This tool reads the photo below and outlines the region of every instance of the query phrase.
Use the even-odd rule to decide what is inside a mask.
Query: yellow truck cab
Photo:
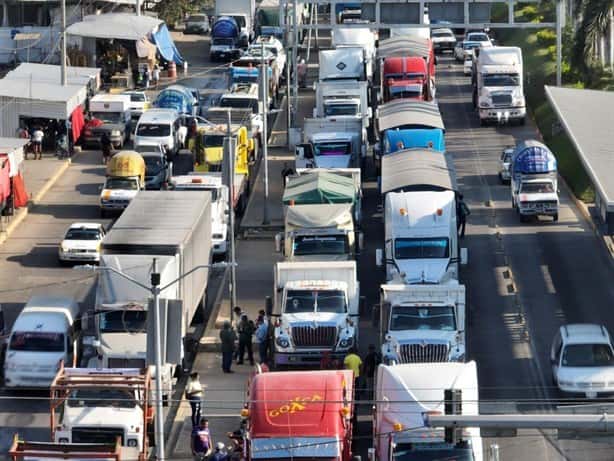
[[[145,189],[145,163],[143,157],[138,153],[134,151],[121,151],[112,157],[107,164],[106,177],[100,196],[100,202],[101,216],[104,217],[110,212],[123,211],[140,190]]]
[[[198,136],[194,139],[190,141],[190,149],[195,153],[196,163],[195,170],[202,172],[217,172],[222,170],[223,148],[223,141],[227,133],[225,125],[206,125],[198,128]],[[255,158],[255,150],[256,146],[254,140],[248,136],[247,127],[235,125],[231,125],[231,132],[236,140],[235,173],[248,176],[249,172],[249,162]]]

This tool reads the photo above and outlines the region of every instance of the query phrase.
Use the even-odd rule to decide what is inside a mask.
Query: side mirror
[[[304,159],[305,158],[304,151],[305,151],[304,147],[300,146],[297,146],[295,150],[295,156],[300,159]]]
[[[381,248],[377,248],[379,249],[376,249],[376,266],[379,267],[383,267],[383,251]]]
[[[357,246],[358,246],[357,250],[361,252],[364,247],[364,233],[362,232],[358,232]]]
[[[269,296],[268,295],[265,299],[265,311],[268,317],[271,317],[273,313],[273,305],[272,298]]]
[[[282,248],[282,243],[284,238],[282,233],[278,233],[276,234],[275,235],[275,251],[278,253],[280,253]]]
[[[468,249],[466,248],[461,248],[460,251],[460,259],[461,265],[467,265],[468,263]]]

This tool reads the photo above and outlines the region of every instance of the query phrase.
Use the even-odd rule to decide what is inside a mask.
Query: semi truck
[[[335,80],[347,80],[366,81],[366,62],[363,48],[358,47],[346,47],[338,49],[324,50],[319,52],[319,72],[318,81],[321,82]]]
[[[394,99],[406,99],[429,100],[430,96],[430,88],[426,63],[424,59],[420,57],[411,56],[401,57],[392,56],[385,59],[382,68],[382,73],[380,79],[380,92],[384,103]]]
[[[363,129],[366,131],[370,125],[370,120],[372,116],[372,111],[369,105],[368,95],[369,93],[368,83],[364,81],[326,81],[316,83],[316,105],[313,111],[313,118],[357,119],[362,119]]]
[[[132,459],[143,460],[147,459],[149,445],[153,445],[153,427],[154,409],[152,405],[151,377],[147,369],[121,368],[116,369],[100,368],[66,368],[61,364],[50,388],[51,438],[55,443],[66,444],[81,444],[96,443],[115,444],[118,438],[122,446],[134,450]]]
[[[238,44],[245,49],[254,37],[254,25],[256,10],[256,5],[255,0],[226,0],[215,2],[215,11],[214,13],[217,18],[222,17],[230,17],[235,20],[239,28]]]
[[[359,283],[357,279],[356,261],[335,261],[313,262],[277,262],[274,271],[274,291],[273,298],[267,298],[266,304],[269,317],[274,319],[273,352],[275,365],[318,365],[324,352],[330,353],[331,358],[342,360],[351,348],[357,344],[360,297]]]
[[[477,107],[481,126],[491,121],[499,123],[506,123],[510,121],[516,121],[521,125],[525,124],[526,110],[526,105],[523,87],[523,69],[522,50],[518,47],[497,47],[481,47],[475,49],[474,69],[472,74],[473,94],[474,107]]]
[[[332,30],[332,47],[337,50],[342,51],[346,48],[353,48],[358,47],[363,50],[364,66],[366,79],[372,81],[374,70],[374,63],[376,55],[376,35],[369,27],[339,27]]]
[[[221,16],[216,19],[211,29],[210,61],[214,62],[219,60],[224,61],[235,59],[240,56],[241,52],[239,45],[240,28],[235,19],[229,16]]]
[[[176,363],[164,363],[162,376],[165,396],[172,391],[172,376],[184,371],[185,343],[189,338],[189,324],[206,303],[205,295],[208,277],[208,268],[191,271],[198,266],[210,265],[211,259],[211,194],[207,192],[179,191],[143,191],[134,200],[106,235],[102,243],[100,267],[107,267],[123,272],[146,286],[150,285],[154,258],[160,275],[160,288],[180,279],[162,291],[160,295],[161,305],[168,304],[168,315],[169,329],[179,328],[182,343],[167,344],[167,350],[175,350]],[[144,368],[146,364],[147,340],[147,315],[151,293],[111,271],[103,270],[98,274],[94,307],[94,324],[95,336],[87,341],[96,351],[96,355],[90,362],[90,366],[100,366],[104,368],[133,367]]]
[[[380,285],[380,303],[377,307],[379,319],[375,319],[379,325],[381,352],[384,363],[426,363],[456,361],[464,362],[466,349],[465,330],[466,308],[465,310],[465,286],[453,280],[445,284],[415,285],[392,283]]]
[[[146,166],[143,157],[138,153],[134,151],[121,151],[109,159],[106,169],[106,179],[101,189],[100,198],[100,209],[101,217],[106,217],[108,213],[123,211],[130,203],[135,198],[138,193],[146,188]]]
[[[248,383],[248,399],[245,403],[249,429],[243,441],[248,460],[294,459],[307,459],[315,461],[352,461],[352,441],[354,406],[353,372],[346,370],[319,370],[312,371],[257,372]]]
[[[534,140],[526,140],[517,144],[512,155],[510,170],[510,183],[512,206],[518,214],[521,223],[532,217],[541,215],[552,217],[554,221],[558,221],[559,201],[557,163],[556,158],[544,143]]]
[[[295,155],[295,168],[348,168],[360,166],[366,158],[367,144],[367,139],[362,120],[347,120],[332,118],[319,118],[315,119],[305,119],[303,129],[303,143],[296,146]]]
[[[444,429],[426,427],[423,418],[424,413],[435,414],[449,413],[468,415],[479,415],[479,403],[477,369],[476,363],[472,361],[467,363],[415,363],[390,366],[380,365],[377,371],[375,389],[375,406],[373,414],[373,448],[369,449],[369,461],[390,461],[402,459],[426,459],[472,461],[480,461],[484,459],[479,428],[469,428],[458,432],[456,437],[446,437]],[[452,397],[457,399],[456,405],[449,404]]]

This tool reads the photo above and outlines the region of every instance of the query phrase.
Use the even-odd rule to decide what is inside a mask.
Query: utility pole
[[[231,130],[231,109],[227,110],[227,135],[223,143],[224,150],[223,154],[228,166],[228,173],[229,205],[229,236],[231,268],[230,281],[229,289],[231,298],[230,307],[230,319],[232,319],[233,309],[237,305],[236,282],[236,270],[235,265],[236,261],[235,244],[235,214],[234,210],[235,192],[234,186],[235,168],[236,141],[232,135]]]
[[[561,87],[562,83],[562,36],[563,14],[563,0],[556,0],[556,85]]]
[[[60,50],[61,58],[61,84],[65,87],[67,84],[67,71],[66,67],[67,57],[66,32],[66,0],[61,0],[61,52]]]
[[[164,419],[162,395],[162,356],[160,318],[160,305],[159,301],[161,276],[158,272],[158,268],[157,259],[154,257],[151,276],[151,289],[153,297],[154,315],[155,356],[155,449],[157,461],[163,461],[165,456],[164,439]]]
[[[293,88],[294,96],[294,103],[293,105],[295,113],[296,113],[298,106],[298,47],[299,37],[298,14],[298,5],[299,5],[297,0],[293,0],[293,24],[294,30],[293,57],[294,85],[293,83],[294,89]]]
[[[269,194],[268,169],[268,110],[268,65],[265,61],[265,53],[264,42],[261,49],[261,63],[260,76],[262,95],[262,110],[263,128],[262,139],[264,170],[264,193],[263,216],[263,224],[269,224],[268,206]]]
[[[141,0],[136,0],[135,3],[136,15],[139,16],[141,15]]]
[[[286,114],[287,118],[286,122],[287,134],[287,146],[289,150],[291,145],[290,140],[290,130],[292,126],[291,96],[291,73],[290,69],[292,65],[291,59],[293,58],[290,55],[290,59],[286,59]],[[286,3],[285,13],[286,23],[285,21],[286,29],[286,44],[290,44],[290,27],[289,25],[290,17],[288,13],[288,3]]]

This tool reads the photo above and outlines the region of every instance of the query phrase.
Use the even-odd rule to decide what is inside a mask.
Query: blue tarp
[[[392,153],[401,150],[413,148],[425,148],[432,149],[439,152],[445,152],[445,143],[443,130],[439,129],[407,129],[403,130],[386,130],[384,137],[384,154]]]
[[[168,88],[161,91],[154,103],[154,106],[160,108],[174,109],[181,114],[192,114],[193,107],[192,106],[191,96],[182,91],[175,89]]]
[[[517,145],[513,154],[512,169],[514,174],[541,174],[555,172],[557,171],[557,162],[555,157],[547,146],[537,141],[531,140],[522,142]]]
[[[162,57],[169,62],[173,61],[179,65],[183,64],[183,59],[176,47],[165,24],[161,24],[158,29],[159,30],[152,35],[153,41],[156,45]]]

